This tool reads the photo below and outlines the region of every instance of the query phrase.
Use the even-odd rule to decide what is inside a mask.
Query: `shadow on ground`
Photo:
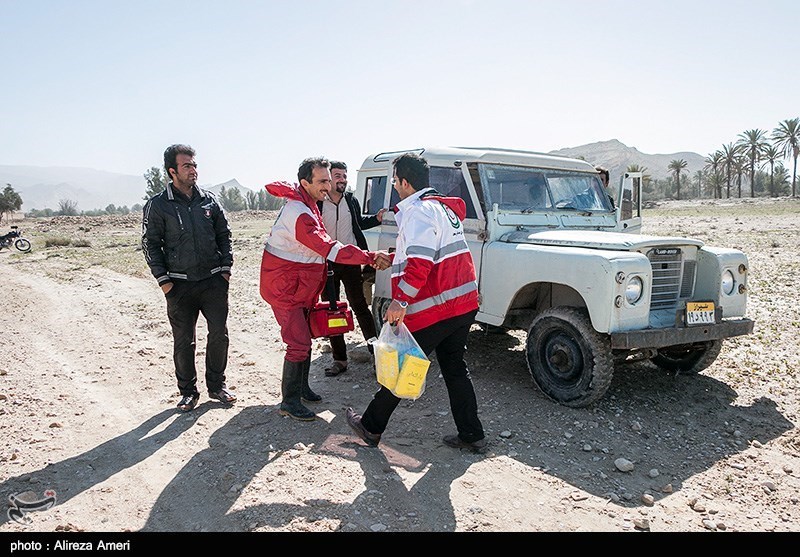
[[[674,376],[644,365],[629,365],[617,374],[605,398],[590,408],[570,409],[546,400],[531,382],[517,337],[474,331],[467,357],[477,392],[481,417],[493,450],[487,455],[465,454],[442,445],[439,439],[454,430],[438,365],[432,365],[424,396],[416,401],[403,401],[393,417],[379,450],[366,447],[352,435],[345,422],[342,403],[352,392],[351,378],[358,372],[365,385],[358,410],[363,410],[372,395],[371,364],[354,364],[348,380],[314,378],[324,383],[332,420],[303,424],[280,416],[274,406],[245,406],[208,438],[208,446],[196,451],[155,500],[142,531],[246,531],[262,529],[343,529],[357,531],[378,530],[383,522],[392,522],[392,530],[446,532],[459,528],[451,498],[452,485],[474,465],[490,466],[493,458],[506,457],[622,507],[640,507],[640,495],[647,490],[658,498],[671,496],[659,488],[669,483],[675,492],[689,478],[746,449],[751,441],[769,442],[793,427],[769,398],[760,398],[748,406],[736,405],[736,392],[724,383],[706,375]],[[10,478],[0,485],[0,493],[7,495],[32,489],[27,480],[35,474],[45,485],[64,486],[57,496],[62,503],[142,461],[185,432],[210,406],[201,404],[190,419],[173,419],[174,408],[160,412],[134,429],[80,455],[51,464],[41,470]],[[315,481],[337,481],[336,474],[311,468],[292,473],[302,483],[288,486],[277,480],[278,492],[269,483],[283,474],[282,467],[304,466],[303,450],[358,461],[363,478],[342,478],[341,490],[334,484],[335,500],[322,499],[314,492]],[[634,472],[620,473],[613,464],[620,456],[634,463]],[[655,468],[660,474],[654,478],[647,473]],[[401,470],[415,475],[413,483]],[[0,525],[9,519],[0,515]]]

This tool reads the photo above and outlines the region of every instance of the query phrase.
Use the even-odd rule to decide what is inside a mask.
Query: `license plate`
[[[686,321],[687,325],[692,325],[715,324],[715,306],[713,302],[687,302],[686,307]]]

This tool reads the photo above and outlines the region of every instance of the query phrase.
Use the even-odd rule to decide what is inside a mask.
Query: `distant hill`
[[[617,140],[612,140],[597,142],[576,147],[559,149],[549,154],[581,158],[593,164],[603,166],[610,170],[610,184],[618,184],[620,178],[630,165],[635,164],[646,168],[645,173],[656,179],[666,179],[671,173],[667,166],[672,160],[681,159],[687,161],[687,167],[683,170],[684,175],[692,176],[705,165],[704,156],[691,152],[680,152],[668,154],[646,154],[639,151],[634,147],[629,147]]]
[[[72,167],[45,167],[0,165],[0,190],[8,183],[23,197],[23,211],[49,208],[57,211],[61,199],[77,201],[79,211],[102,209],[111,204],[131,207],[136,204],[142,204],[146,185],[144,177],[121,174],[92,169]],[[669,174],[668,165],[672,159],[683,159],[687,161],[686,175],[692,175],[704,167],[704,156],[691,152],[680,152],[668,154],[646,154],[613,139],[594,143],[551,151],[551,154],[581,158],[593,164],[603,165],[610,170],[611,184],[616,184],[629,165],[636,164],[646,168],[646,173],[656,179],[665,179]],[[243,197],[253,190],[243,186],[234,178],[221,184],[200,186],[218,195],[222,187],[239,189]]]
[[[245,198],[248,192],[253,192],[253,190],[242,185],[235,179],[231,179],[226,182],[219,184],[213,186],[201,185],[202,188],[212,192],[216,195],[219,195],[223,187],[227,190],[235,189],[239,190],[243,198]]]
[[[47,208],[58,210],[60,200],[76,200],[78,211],[87,211],[106,208],[110,204],[120,207],[144,203],[144,194],[146,190],[146,182],[143,176],[135,176],[79,167],[47,167],[0,165],[0,191],[9,183],[23,199],[22,211]],[[221,184],[202,187],[218,194],[222,187],[239,189],[244,197],[249,190],[233,179]]]
[[[144,177],[121,174],[86,168],[68,167],[48,167],[0,165],[0,187],[10,184],[23,200],[23,211],[49,208],[57,211],[61,199],[77,201],[79,210],[103,209],[110,204],[131,206],[142,201],[146,186]]]

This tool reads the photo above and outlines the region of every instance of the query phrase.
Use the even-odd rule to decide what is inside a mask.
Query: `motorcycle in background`
[[[29,252],[31,249],[31,242],[23,237],[17,226],[11,226],[11,231],[4,235],[0,236],[0,250],[7,248],[10,250],[12,245],[19,251],[25,253]]]

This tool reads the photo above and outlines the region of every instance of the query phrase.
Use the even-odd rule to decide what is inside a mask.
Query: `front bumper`
[[[651,329],[614,333],[610,335],[612,349],[630,349],[655,348],[709,341],[750,334],[753,330],[755,321],[746,318],[726,320],[712,325],[700,325],[688,327],[675,327],[659,329]]]

